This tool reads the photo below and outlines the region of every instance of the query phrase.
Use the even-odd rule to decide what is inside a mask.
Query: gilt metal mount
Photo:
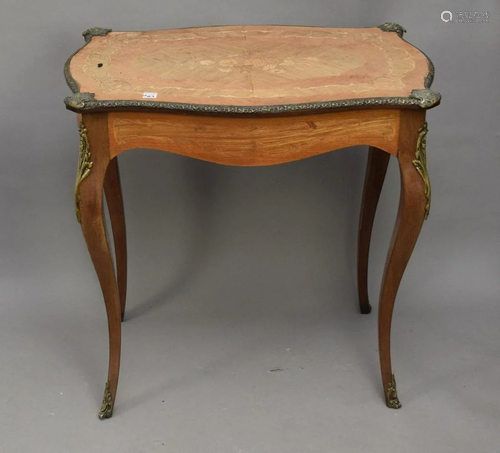
[[[415,167],[422,178],[424,182],[424,194],[426,198],[425,213],[425,219],[427,219],[429,214],[430,209],[431,195],[431,190],[430,179],[428,173],[427,167],[426,146],[426,136],[428,131],[427,122],[425,122],[419,130],[415,158],[412,162]]]
[[[109,418],[112,416],[113,410],[113,401],[111,392],[109,390],[109,382],[106,382],[106,384],[101,409],[98,414],[99,419],[103,420],[104,419]]]
[[[82,182],[90,173],[93,164],[90,160],[91,155],[90,152],[87,134],[87,129],[82,122],[79,129],[80,136],[79,155],[76,179],[75,184],[75,190],[74,194],[75,198],[75,212],[78,222],[81,223],[80,198],[79,190]]]
[[[86,108],[89,102],[95,102],[94,93],[84,92],[78,92],[64,99],[67,106],[74,109],[78,109],[82,110]]]
[[[396,383],[394,374],[392,374],[392,378],[388,385],[387,389],[386,390],[386,401],[387,407],[395,409],[398,409],[402,406],[400,401],[398,397]]]
[[[413,89],[409,97],[409,98],[417,101],[419,106],[424,109],[428,109],[435,106],[439,104],[441,99],[441,95],[429,89]]]
[[[113,30],[110,30],[112,29],[93,27],[86,30],[81,34],[84,38],[86,43],[90,42],[93,37],[96,36],[104,36]]]
[[[387,22],[377,27],[378,28],[385,32],[393,32],[397,33],[400,38],[402,38],[404,33],[407,31],[400,25],[396,23]]]

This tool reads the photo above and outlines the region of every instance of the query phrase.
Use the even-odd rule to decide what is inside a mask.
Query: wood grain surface
[[[426,199],[424,182],[413,163],[415,156],[419,131],[425,120],[425,111],[404,111],[401,117],[401,132],[399,139],[398,161],[401,178],[401,186],[399,208],[387,257],[380,294],[378,323],[379,327],[379,352],[383,386],[386,396],[392,381],[391,343],[391,327],[394,304],[401,280],[419,235],[425,216]]]
[[[412,90],[424,88],[424,80],[428,72],[428,63],[424,54],[392,32],[384,32],[377,28],[334,28],[283,26],[225,26],[138,32],[111,32],[104,36],[94,36],[90,43],[74,55],[70,63],[70,72],[82,92],[95,93],[96,100],[142,100],[145,92],[157,93],[154,101],[235,106],[278,105],[379,97],[408,97]]]
[[[109,163],[108,124],[107,114],[82,115],[82,120],[87,129],[92,163],[92,169],[80,186],[80,200],[81,222],[82,231],[100,284],[104,299],[108,321],[109,341],[109,356],[108,377],[109,389],[113,406],[117,390],[120,365],[121,341],[121,309],[119,291],[116,278],[110,246],[107,237],[105,221],[103,210],[103,195],[104,183]]]
[[[390,155],[382,150],[374,147],[369,147],[368,156],[359,223],[358,234],[358,258],[357,262],[358,272],[358,296],[361,314],[369,314],[372,308],[369,302],[368,289],[368,263],[370,244],[373,225],[376,211],[387,169],[389,163]]]
[[[379,314],[379,350],[383,385],[389,407],[400,407],[392,372],[390,331],[395,298],[405,269],[419,234],[425,215],[426,198],[424,181],[414,165],[418,135],[425,118],[425,112],[390,109],[339,111],[321,114],[278,117],[235,117],[139,112],[116,112],[83,114],[82,120],[88,130],[90,157],[93,163],[89,176],[80,185],[80,202],[82,230],[103,292],[108,318],[110,345],[108,380],[113,405],[116,397],[120,362],[121,322],[125,307],[126,277],[126,251],[125,220],[116,155],[131,148],[154,148],[227,165],[271,165],[304,158],[344,147],[365,144],[370,147],[359,229],[358,277],[361,312],[370,312],[367,289],[368,250],[375,212],[390,154],[397,156],[401,174],[401,192],[399,210],[386,264],[380,295]],[[107,239],[103,213],[103,189],[107,196],[115,243],[118,275],[115,274],[110,246]]]
[[[104,190],[112,228],[115,254],[117,277],[121,309],[121,316],[123,321],[126,302],[127,280],[127,250],[125,218],[122,193],[119,173],[118,160],[115,158],[110,160],[104,182]]]
[[[140,112],[109,112],[109,138],[111,158],[126,150],[134,148],[149,148],[161,150],[222,164],[244,166],[272,165],[301,159],[338,149],[358,145],[369,145],[378,147],[393,155],[397,154],[400,111],[395,109],[376,109],[372,110],[335,112],[322,114],[296,116],[256,118],[247,118]]]

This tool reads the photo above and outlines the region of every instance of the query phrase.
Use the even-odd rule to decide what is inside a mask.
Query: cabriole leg
[[[430,186],[427,171],[425,138],[427,131],[427,125],[424,121],[424,112],[403,112],[401,120],[401,128],[398,158],[401,177],[401,188],[399,209],[386,263],[381,289],[379,311],[379,349],[381,370],[383,385],[387,406],[396,409],[401,407],[397,392],[396,384],[391,364],[391,346],[390,339],[391,323],[395,299],[403,274],[419,235],[424,220],[428,214],[430,206]]]
[[[123,320],[125,311],[127,283],[127,255],[126,232],[124,208],[119,171],[117,156],[109,162],[104,182],[104,189],[112,227],[115,252],[117,277],[117,281],[119,292],[121,311],[121,319]]]
[[[98,277],[104,298],[108,320],[109,336],[109,364],[108,375],[103,402],[103,406],[99,414],[100,419],[111,417],[116,396],[118,381],[120,361],[121,333],[121,309],[118,288],[115,276],[112,258],[106,234],[103,211],[103,189],[106,172],[109,164],[109,153],[107,135],[107,116],[103,114],[89,114],[83,116],[83,121],[80,127],[80,152],[75,192],[75,205],[77,217],[81,224],[83,234],[96,272]]]
[[[370,243],[375,214],[390,158],[390,154],[374,147],[369,147],[368,157],[362,202],[359,222],[358,235],[358,259],[357,263],[358,271],[358,295],[360,310],[362,314],[369,314],[372,308],[369,302],[367,282]]]

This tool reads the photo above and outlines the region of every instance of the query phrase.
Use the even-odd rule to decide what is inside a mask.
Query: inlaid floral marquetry
[[[266,106],[315,103],[372,98],[410,98],[413,90],[427,90],[426,81],[432,68],[424,54],[401,38],[402,34],[378,28],[339,29],[331,28],[287,26],[229,26],[140,32],[114,32],[104,29],[85,35],[89,44],[75,54],[69,63],[67,76],[78,85],[79,93],[93,93],[95,101],[142,101],[145,93],[155,93],[152,102],[230,106]]]

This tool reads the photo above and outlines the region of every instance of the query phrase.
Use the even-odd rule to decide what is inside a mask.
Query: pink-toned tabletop
[[[395,33],[389,33],[378,28],[330,28],[287,26],[223,26],[139,32],[110,32],[92,37],[88,43],[73,56],[68,64],[69,75],[80,93],[92,93],[95,101],[135,101],[147,99],[156,102],[234,106],[261,106],[325,102],[368,98],[409,97],[412,91],[428,88],[425,82],[429,76],[430,64],[426,56]]]

